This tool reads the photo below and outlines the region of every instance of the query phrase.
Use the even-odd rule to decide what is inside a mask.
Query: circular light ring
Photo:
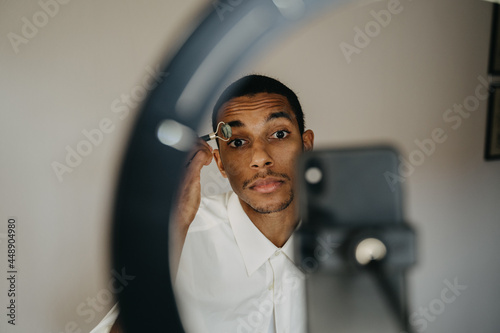
[[[200,124],[205,109],[233,71],[251,58],[253,54],[302,19],[320,11],[326,4],[341,4],[348,0],[318,0],[314,1],[292,0],[287,1],[269,0],[229,1],[232,11],[221,11],[211,5],[204,19],[164,69],[163,80],[149,95],[132,131],[122,166],[115,201],[113,221],[113,241],[112,250],[114,275],[124,287],[116,292],[120,303],[120,319],[127,332],[163,331],[174,332],[183,332],[177,309],[171,284],[168,255],[170,206],[176,192],[182,170],[182,161],[186,159],[185,145],[174,137],[169,137],[163,130],[167,127],[175,127],[177,137],[187,133],[185,127],[195,130]],[[162,139],[178,147],[168,146],[161,142],[158,133],[160,129]]]

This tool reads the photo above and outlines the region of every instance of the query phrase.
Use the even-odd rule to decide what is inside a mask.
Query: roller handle
[[[215,138],[216,137],[215,133],[212,133],[199,137],[203,140],[208,142],[209,141]]]

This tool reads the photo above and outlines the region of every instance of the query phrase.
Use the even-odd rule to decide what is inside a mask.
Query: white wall
[[[483,157],[487,103],[482,101],[477,109],[455,129],[442,119],[446,110],[474,95],[479,76],[486,77],[492,4],[475,0],[401,0],[400,11],[348,64],[339,46],[342,42],[354,44],[355,26],[362,29],[374,19],[369,12],[387,8],[388,1],[357,2],[325,15],[275,45],[241,73],[258,72],[278,77],[298,92],[304,108],[308,127],[315,130],[318,146],[387,142],[395,144],[408,159],[418,148],[414,141],[428,139],[435,128],[441,128],[447,137],[406,179],[406,215],[419,232],[419,264],[410,273],[411,304],[414,311],[427,306],[441,296],[445,279],[467,286],[465,291],[427,326],[426,332],[495,332],[500,323],[495,304],[500,295],[500,270],[493,255],[500,250],[497,240],[500,236],[500,162],[484,162]],[[22,35],[23,16],[30,20],[41,8],[38,2],[3,1],[0,5],[0,50],[2,58],[0,81],[1,122],[0,207],[3,222],[11,215],[18,218],[19,307],[16,328],[0,320],[1,332],[63,332],[73,325],[85,332],[95,325],[112,304],[107,302],[90,317],[89,298],[104,297],[110,272],[108,267],[109,216],[116,176],[124,143],[133,120],[135,108],[123,120],[112,109],[112,102],[136,90],[151,69],[159,64],[165,52],[173,51],[180,35],[184,36],[204,0],[176,1],[72,1],[59,7],[59,12],[15,53],[7,35],[10,31]],[[114,128],[71,173],[65,173],[59,181],[51,165],[54,161],[65,163],[66,145],[74,149],[85,137],[81,131],[94,129],[107,117]],[[5,253],[6,222],[0,228],[1,253]],[[6,283],[1,280],[0,304],[7,304]],[[205,192],[210,193],[209,183],[218,183],[205,172]],[[82,315],[77,312],[79,305],[88,314]],[[2,258],[0,266],[4,272],[6,260]]]
[[[474,96],[479,76],[486,78],[492,5],[481,1],[401,1],[402,11],[358,54],[353,54],[349,65],[339,46],[343,42],[353,44],[355,26],[363,28],[373,19],[369,11],[387,9],[387,1],[350,8],[330,14],[277,47],[258,67],[263,72],[273,72],[297,90],[307,113],[308,126],[316,131],[319,145],[390,142],[399,147],[407,160],[418,148],[414,141],[429,139],[434,128],[441,128],[448,139],[436,145],[435,152],[426,158],[406,180],[406,217],[418,230],[419,264],[410,273],[410,285],[412,312],[431,305],[440,310],[435,299],[440,299],[445,279],[468,287],[457,299],[436,316],[430,312],[426,332],[497,332],[500,322],[496,313],[500,290],[497,286],[500,274],[495,254],[499,249],[500,225],[500,162],[485,162],[483,158],[487,104],[485,100],[460,124],[443,120],[444,113],[455,104],[462,104],[467,97]],[[417,329],[424,329],[424,315],[416,315]]]

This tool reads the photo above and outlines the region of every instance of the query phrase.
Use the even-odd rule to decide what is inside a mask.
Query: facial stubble
[[[291,188],[288,194],[288,198],[279,204],[278,206],[274,205],[274,206],[270,205],[258,206],[249,202],[251,200],[245,201],[247,205],[256,212],[262,214],[269,214],[279,212],[284,210],[290,206],[294,199],[294,192]],[[286,174],[282,173],[278,173],[268,169],[265,173],[255,174],[251,179],[245,180],[241,189],[245,190],[251,183],[260,178],[271,177],[276,177],[284,179],[288,181],[291,181],[290,177]]]

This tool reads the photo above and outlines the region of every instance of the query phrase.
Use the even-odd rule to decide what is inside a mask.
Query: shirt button
[[[278,250],[275,252],[275,256],[279,256],[281,252],[282,251]]]
[[[268,290],[272,290],[274,287],[274,283],[273,283],[268,286]]]

